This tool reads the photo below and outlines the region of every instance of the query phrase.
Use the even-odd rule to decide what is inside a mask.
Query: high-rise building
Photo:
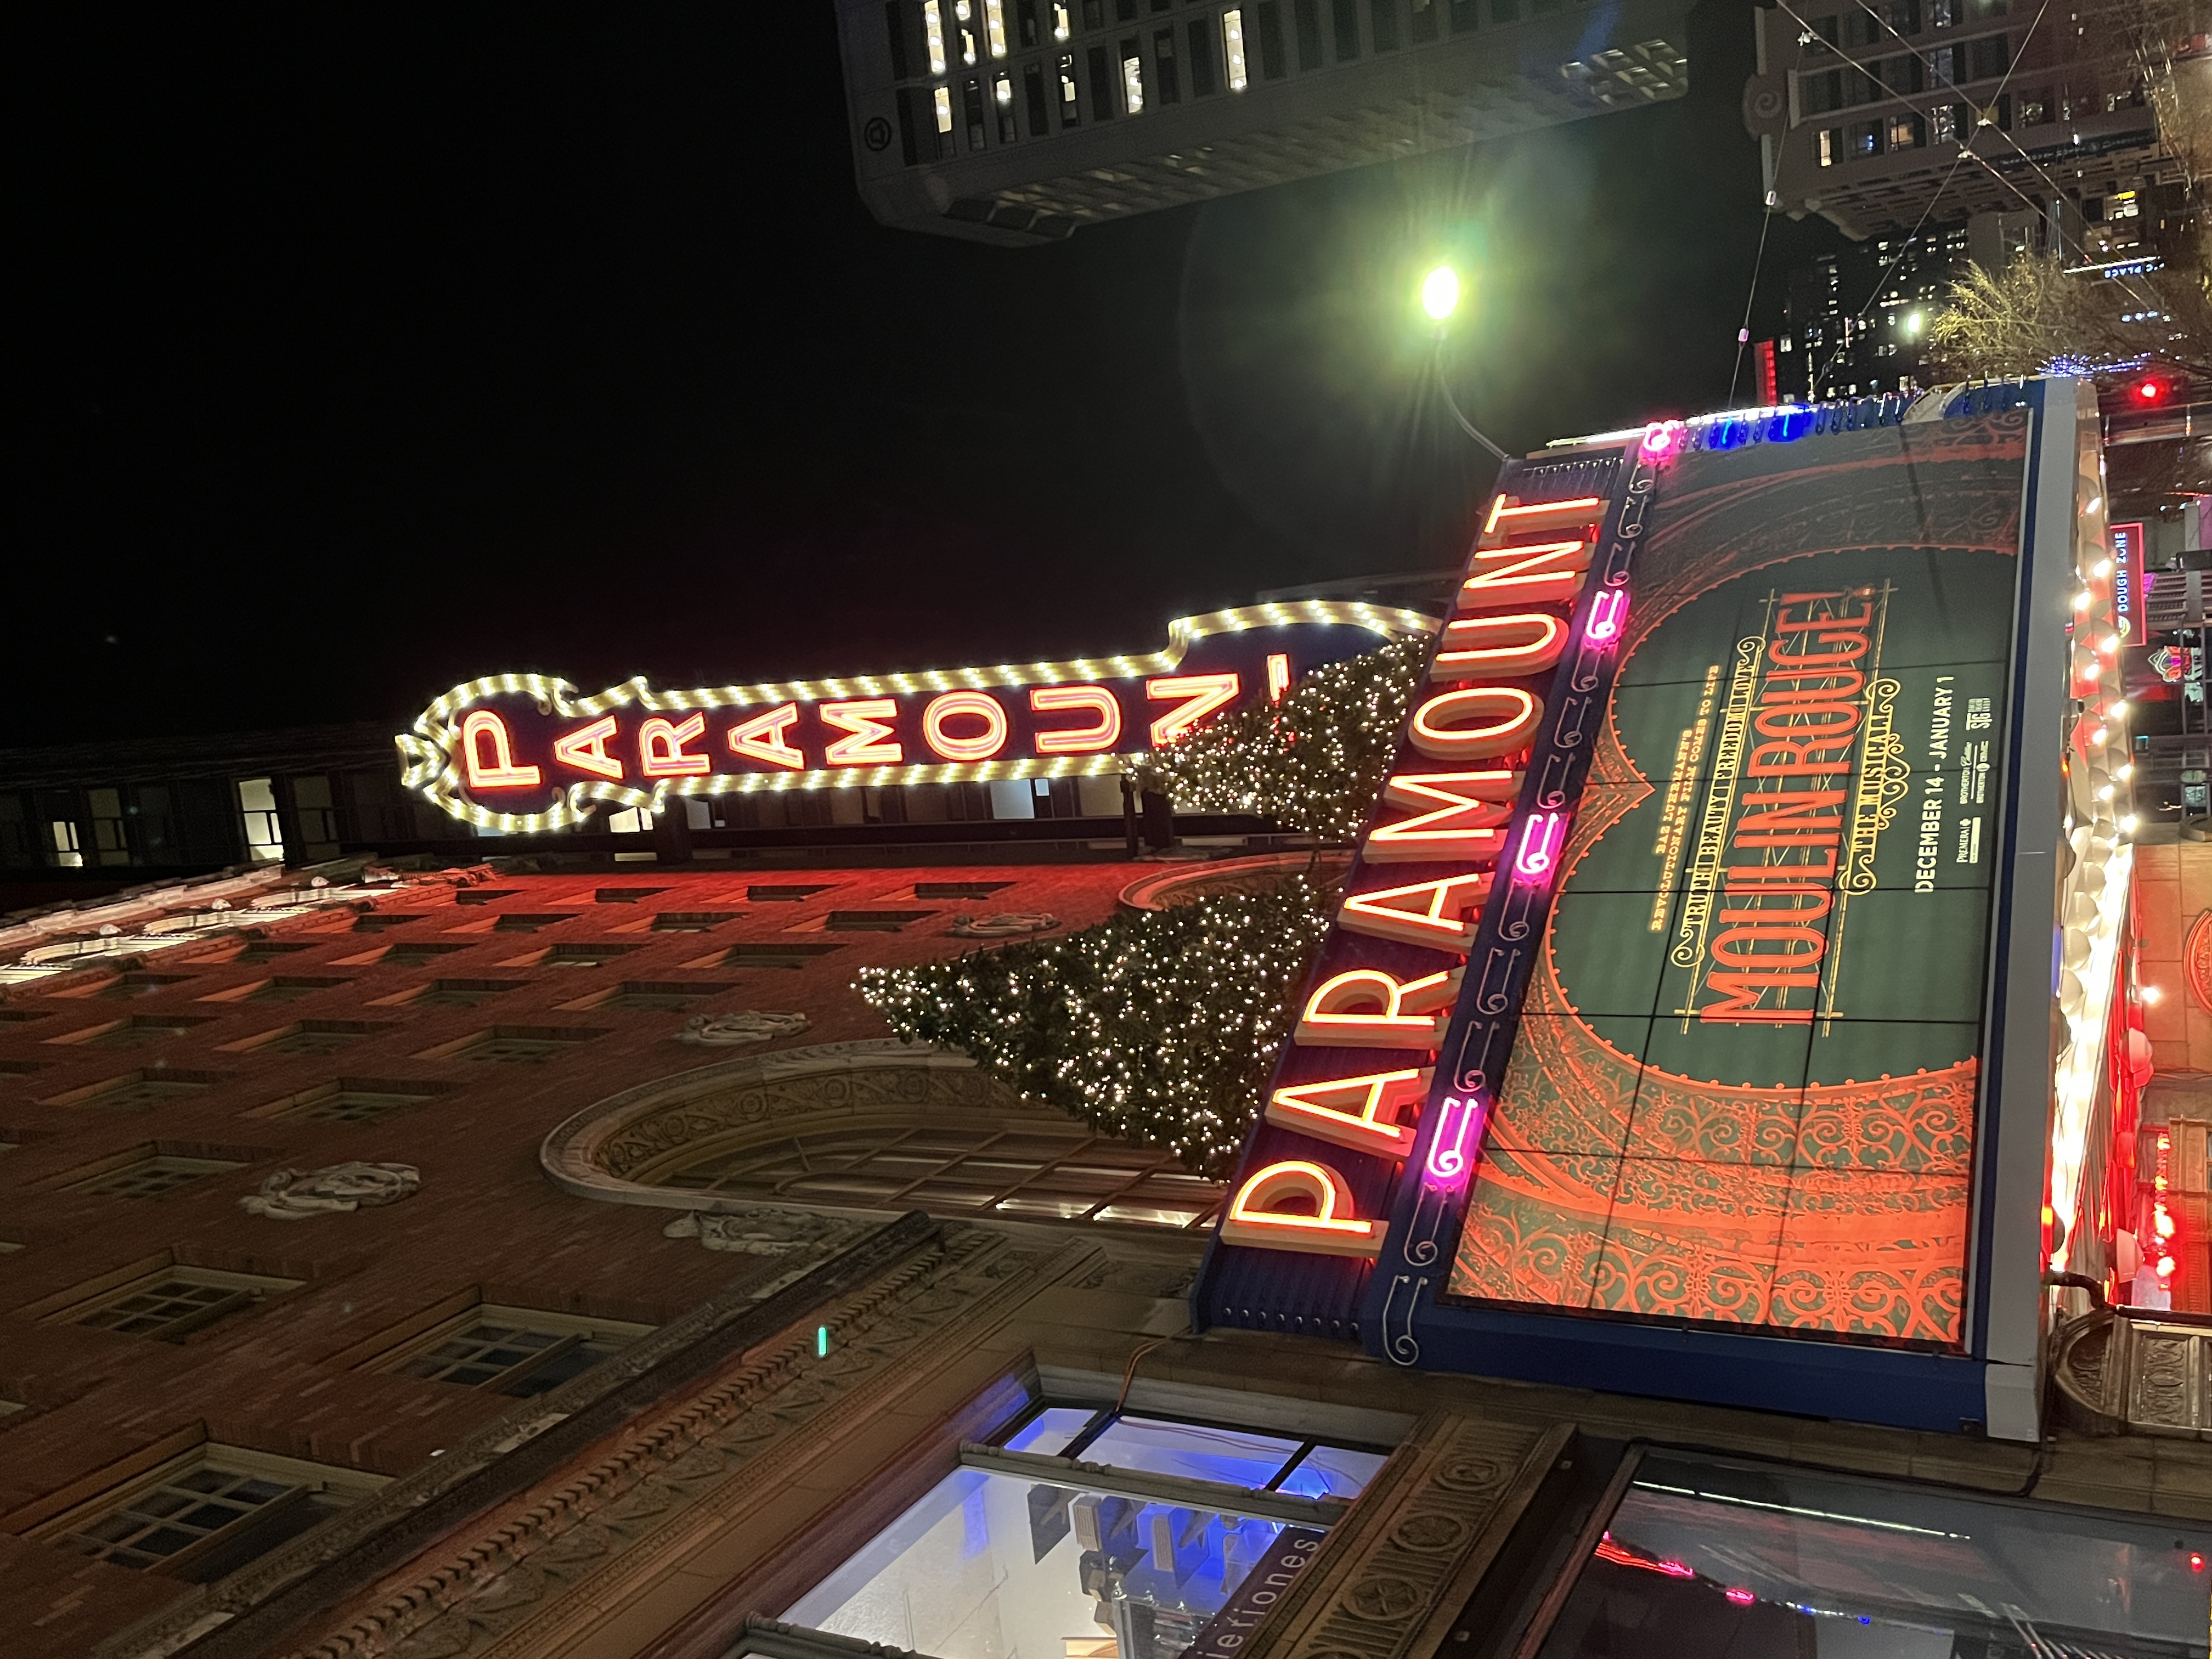
[[[1687,89],[1686,0],[1626,0],[1601,7],[1548,0],[1249,0],[1242,5],[1125,0],[839,0],[838,15],[858,184],[880,222],[1016,246],[1056,240],[1090,222],[1483,140],[1680,95]]]
[[[1856,239],[1987,213],[2020,216],[2003,234],[2082,252],[2100,240],[2132,243],[2151,194],[2181,183],[2180,166],[2163,145],[2124,19],[2110,1],[2050,15],[2010,0],[1882,0],[1881,4],[1778,6],[1756,11],[1757,70],[1744,90],[1745,122],[1761,146],[1764,180],[1774,206],[1796,218],[1816,212]]]
[[[1790,275],[1781,332],[1762,343],[1760,403],[1806,402],[1907,390],[1929,381],[1923,368],[1928,326],[1950,283],[1962,275],[1970,256],[1971,228],[1961,223],[1911,236],[1877,236],[1833,254],[1821,255]]]

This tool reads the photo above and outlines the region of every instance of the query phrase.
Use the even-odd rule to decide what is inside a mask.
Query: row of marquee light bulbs
[[[2128,842],[2137,827],[2121,657],[2124,635],[2115,602],[2115,570],[2105,510],[2103,464],[2096,446],[2084,443],[2077,466],[2075,549],[2077,586],[2070,602],[2069,706],[2060,862],[2058,1003],[2066,1035],[2054,1066],[2050,1207],[2056,1225],[2048,1240],[2050,1266],[2068,1268],[2088,1194],[2083,1188],[2092,1113],[2104,1073],[2110,1020],[2125,1014],[2112,1000],[2121,978],[2124,921],[2133,852]],[[2146,1254],[2160,1259],[2161,1278],[2174,1270],[2164,1239],[2146,1240]],[[2145,1002],[2157,1000],[2157,988],[2142,988]]]

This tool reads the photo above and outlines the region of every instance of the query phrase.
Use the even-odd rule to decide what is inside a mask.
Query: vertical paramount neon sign
[[[1510,464],[1500,481],[1352,871],[1322,959],[1326,975],[1308,994],[1263,1111],[1264,1124],[1320,1143],[1309,1155],[1253,1158],[1219,1224],[1223,1244],[1374,1261],[1383,1254],[1389,1221],[1358,1213],[1345,1155],[1387,1161],[1401,1187],[1413,1185],[1413,1237],[1395,1241],[1401,1259],[1435,1260],[1437,1230],[1477,1160],[1491,1087],[1502,1073],[1533,951],[1540,934],[1628,615],[1630,562],[1658,463],[1674,447],[1675,429],[1655,426],[1613,465],[1609,456],[1565,467]],[[1563,475],[1582,492],[1561,495]]]

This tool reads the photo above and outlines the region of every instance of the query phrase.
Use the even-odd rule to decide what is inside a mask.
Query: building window
[[[1042,67],[1034,62],[1024,65],[1023,70],[1025,113],[1033,137],[1043,137],[1050,132],[1048,106]]]
[[[945,72],[947,66],[945,39],[940,0],[924,0],[923,15],[925,43],[931,74],[940,76]]]
[[[1952,104],[1940,104],[1935,106],[1931,113],[1931,136],[1934,142],[1948,142],[1955,140],[1962,128],[1961,106]]]
[[[1013,92],[1011,76],[1002,72],[994,76],[993,96],[997,120],[999,142],[1002,144],[1011,144],[1017,142],[1018,136],[1013,106]]]
[[[1316,70],[1322,66],[1322,39],[1319,15],[1319,0],[1293,0],[1293,12],[1297,46],[1298,69],[1303,72]]]
[[[387,1484],[384,1478],[232,1447],[203,1446],[153,1474],[106,1494],[33,1534],[41,1540],[129,1570],[155,1571],[193,1583],[209,1583],[226,1576]]]
[[[252,1307],[272,1294],[296,1287],[301,1280],[228,1273],[194,1267],[167,1267],[76,1304],[54,1316],[55,1322],[174,1342],[221,1318]]]
[[[2044,125],[2052,118],[2052,103],[2051,89],[2047,87],[2021,94],[2018,108],[2018,118],[2021,125]]]
[[[236,789],[247,854],[253,862],[280,862],[285,858],[283,839],[270,778],[264,777],[238,781]]]
[[[1171,26],[1155,30],[1153,40],[1153,54],[1159,101],[1164,104],[1174,104],[1180,100],[1180,79],[1176,49],[1176,31]]]
[[[1194,96],[1209,96],[1219,89],[1214,53],[1214,19],[1201,17],[1188,26],[1188,54],[1191,69],[1192,90]]]
[[[70,819],[54,819],[50,821],[49,832],[53,864],[61,867],[82,867],[84,863],[78,826]]]
[[[1056,42],[1065,42],[1070,38],[1072,32],[1072,23],[1068,6],[1065,3],[1054,3],[1052,7],[1054,22],[1053,37]]]
[[[1124,109],[1130,116],[1141,112],[1145,106],[1145,89],[1142,63],[1137,37],[1128,37],[1121,40],[1119,55],[1120,73]]]
[[[1967,48],[1969,78],[1978,81],[2003,76],[2010,66],[2008,39],[2003,35],[1996,35],[1971,42]]]
[[[1330,0],[1336,61],[1341,64],[1354,61],[1359,57],[1359,37],[1357,0]]]
[[[1378,52],[1393,51],[1399,47],[1397,0],[1370,0],[1370,18],[1374,49]]]
[[[1869,1653],[1991,1654],[2063,1650],[2070,1653],[2184,1653],[2204,1644],[2206,1576],[2196,1563],[2212,1550],[2212,1532],[2201,1524],[2160,1522],[2018,1504],[1928,1488],[1653,1449],[1625,1472],[1631,1479],[1547,1630],[1531,1630],[1523,1647],[1549,1659],[1603,1654],[1613,1659],[1658,1659],[1687,1653],[1808,1651],[1815,1643]]]
[[[1057,68],[1060,122],[1063,128],[1073,128],[1080,125],[1079,89],[1075,73],[1075,59],[1072,53],[1060,55]]]
[[[968,149],[972,153],[984,150],[987,143],[984,98],[981,79],[970,76],[962,85],[962,101]]]
[[[1255,10],[1258,24],[1261,72],[1269,80],[1282,80],[1287,72],[1287,61],[1281,24],[1281,9],[1279,0],[1261,0]]]
[[[1955,0],[1928,0],[1928,22],[1930,28],[1942,28],[1952,27],[1956,21]]]
[[[1823,168],[1836,166],[1844,157],[1844,135],[1841,128],[1820,131],[1816,136],[1816,148],[1819,165]]]
[[[1880,118],[1852,124],[1845,129],[1846,149],[1850,158],[1860,159],[1881,155],[1885,125]]]
[[[95,863],[103,866],[127,866],[132,861],[119,789],[98,787],[86,791],[86,800],[91,822]]]
[[[1241,9],[1230,9],[1222,15],[1223,59],[1228,88],[1233,92],[1242,92],[1249,86],[1249,70],[1247,65],[1243,12]]]
[[[992,1659],[1002,1631],[1051,1631],[1055,1655],[1141,1655],[1171,1659],[1190,1646],[1255,1570],[1295,1571],[1385,1462],[1386,1449],[1051,1404],[1036,1410],[993,1445],[964,1447],[959,1468],[781,1615],[783,1622],[951,1659]],[[1193,1483],[1174,1503],[1155,1500],[1147,1482],[1166,1474]]]
[[[1906,114],[1890,117],[1887,124],[1887,147],[1892,151],[1921,147],[1925,142],[1925,125],[1923,118],[1917,115]]]
[[[1437,37],[1437,10],[1436,0],[1412,0],[1412,38],[1417,44],[1434,41]]]
[[[1092,118],[1102,121],[1111,118],[1115,113],[1112,77],[1109,71],[1109,52],[1103,46],[1093,46],[1087,49],[1087,65],[1091,89]]]
[[[1004,0],[984,0],[984,14],[987,45],[991,57],[995,60],[1006,57],[1008,49],[1004,13]]]
[[[441,1328],[386,1369],[401,1375],[520,1397],[529,1397],[551,1391],[653,1330],[650,1325],[578,1318],[535,1310],[486,1305],[477,1307]]]
[[[230,1171],[245,1166],[240,1160],[161,1155],[140,1155],[118,1167],[69,1184],[64,1189],[70,1192],[139,1198],[158,1196],[204,1176]]]
[[[1004,1128],[985,1124],[957,1127],[912,1123],[823,1129],[728,1151],[689,1149],[632,1176],[646,1184],[763,1201],[792,1201],[1122,1223],[1189,1230],[1207,1224],[1223,1197],[1219,1184],[1188,1173],[1168,1154],[1086,1134],[1075,1125]]]

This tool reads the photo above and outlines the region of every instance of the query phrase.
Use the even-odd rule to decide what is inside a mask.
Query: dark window
[[[1116,21],[1124,22],[1135,20],[1137,14],[1137,0],[1116,0]]]
[[[1479,26],[1479,0],[1449,0],[1450,23],[1452,33],[1474,32]]]
[[[1019,45],[1024,47],[1034,47],[1039,42],[1039,25],[1036,0],[1018,0],[1017,8],[1018,35]]]
[[[1370,9],[1371,30],[1375,50],[1379,52],[1397,50],[1399,44],[1397,0],[1370,0]]]
[[[1855,123],[1845,130],[1848,152],[1851,156],[1860,158],[1881,155],[1884,124],[1878,119]]]
[[[1412,38],[1417,44],[1432,41],[1437,38],[1437,0],[1412,0]]]
[[[1060,122],[1063,128],[1077,127],[1080,124],[1079,88],[1076,76],[1075,58],[1072,53],[1064,53],[1060,57],[1057,72]]]
[[[1887,10],[1890,27],[1896,33],[1907,35],[1917,33],[1921,27],[1919,0],[1889,0]]]
[[[1103,0],[1083,0],[1084,27],[1088,30],[1095,30],[1104,27]]]
[[[1170,27],[1155,30],[1153,40],[1158,99],[1162,104],[1178,103],[1180,95],[1179,68],[1176,54],[1176,31]]]
[[[1831,70],[1822,73],[1802,76],[1800,80],[1800,92],[1802,112],[1808,115],[1816,115],[1842,107],[1841,71]]]
[[[1998,125],[2002,130],[2009,131],[2014,124],[2013,101],[2012,94],[2007,93],[1999,95],[1996,100],[1996,112]]]
[[[1215,20],[1210,16],[1203,16],[1188,25],[1188,57],[1192,89],[1194,96],[1210,95],[1218,90],[1213,50]]]
[[[2008,0],[1966,0],[1966,15],[1971,20],[1978,21],[2005,16],[2008,11]]]
[[[1302,72],[1322,67],[1322,57],[1319,17],[1319,0],[1292,0],[1297,47],[1298,66]]]
[[[971,152],[982,150],[986,145],[984,96],[981,80],[971,76],[963,82],[962,95],[968,148]]]
[[[1519,0],[1492,0],[1491,9],[1492,19],[1494,23],[1504,23],[1517,21],[1520,15]]]
[[[1261,61],[1263,77],[1271,80],[1283,78],[1286,71],[1285,45],[1281,25],[1279,0],[1262,0],[1257,8]]]
[[[1878,18],[1862,9],[1844,14],[1842,19],[1842,45],[1849,50],[1877,45],[1881,38],[1881,26]]]
[[[920,160],[918,130],[926,122],[928,94],[926,91],[915,88],[901,88],[896,100],[902,157],[906,165],[913,166]],[[922,106],[924,112],[919,122],[916,112],[917,103]]]
[[[1968,48],[1969,79],[1978,80],[2002,77],[2010,66],[2008,37],[1999,35],[1972,42]]]
[[[1027,118],[1032,137],[1046,136],[1049,131],[1048,102],[1042,70],[1039,64],[1032,63],[1024,66],[1023,76]]]
[[[887,0],[884,8],[892,76],[896,80],[904,80],[911,73],[907,21],[901,0]]]
[[[1883,64],[1881,77],[1890,97],[1917,94],[1923,89],[1923,64],[1918,56],[1908,55],[1889,59]]]
[[[1936,49],[1929,54],[1927,59],[1929,80],[1938,88],[1952,85],[1960,80],[1960,47],[1946,46]]]
[[[1111,118],[1115,112],[1113,85],[1115,78],[1110,72],[1107,49],[1093,46],[1087,51],[1087,64],[1091,85],[1093,118],[1101,121]]]
[[[1336,60],[1340,63],[1352,61],[1359,57],[1359,47],[1357,0],[1331,0]]]

